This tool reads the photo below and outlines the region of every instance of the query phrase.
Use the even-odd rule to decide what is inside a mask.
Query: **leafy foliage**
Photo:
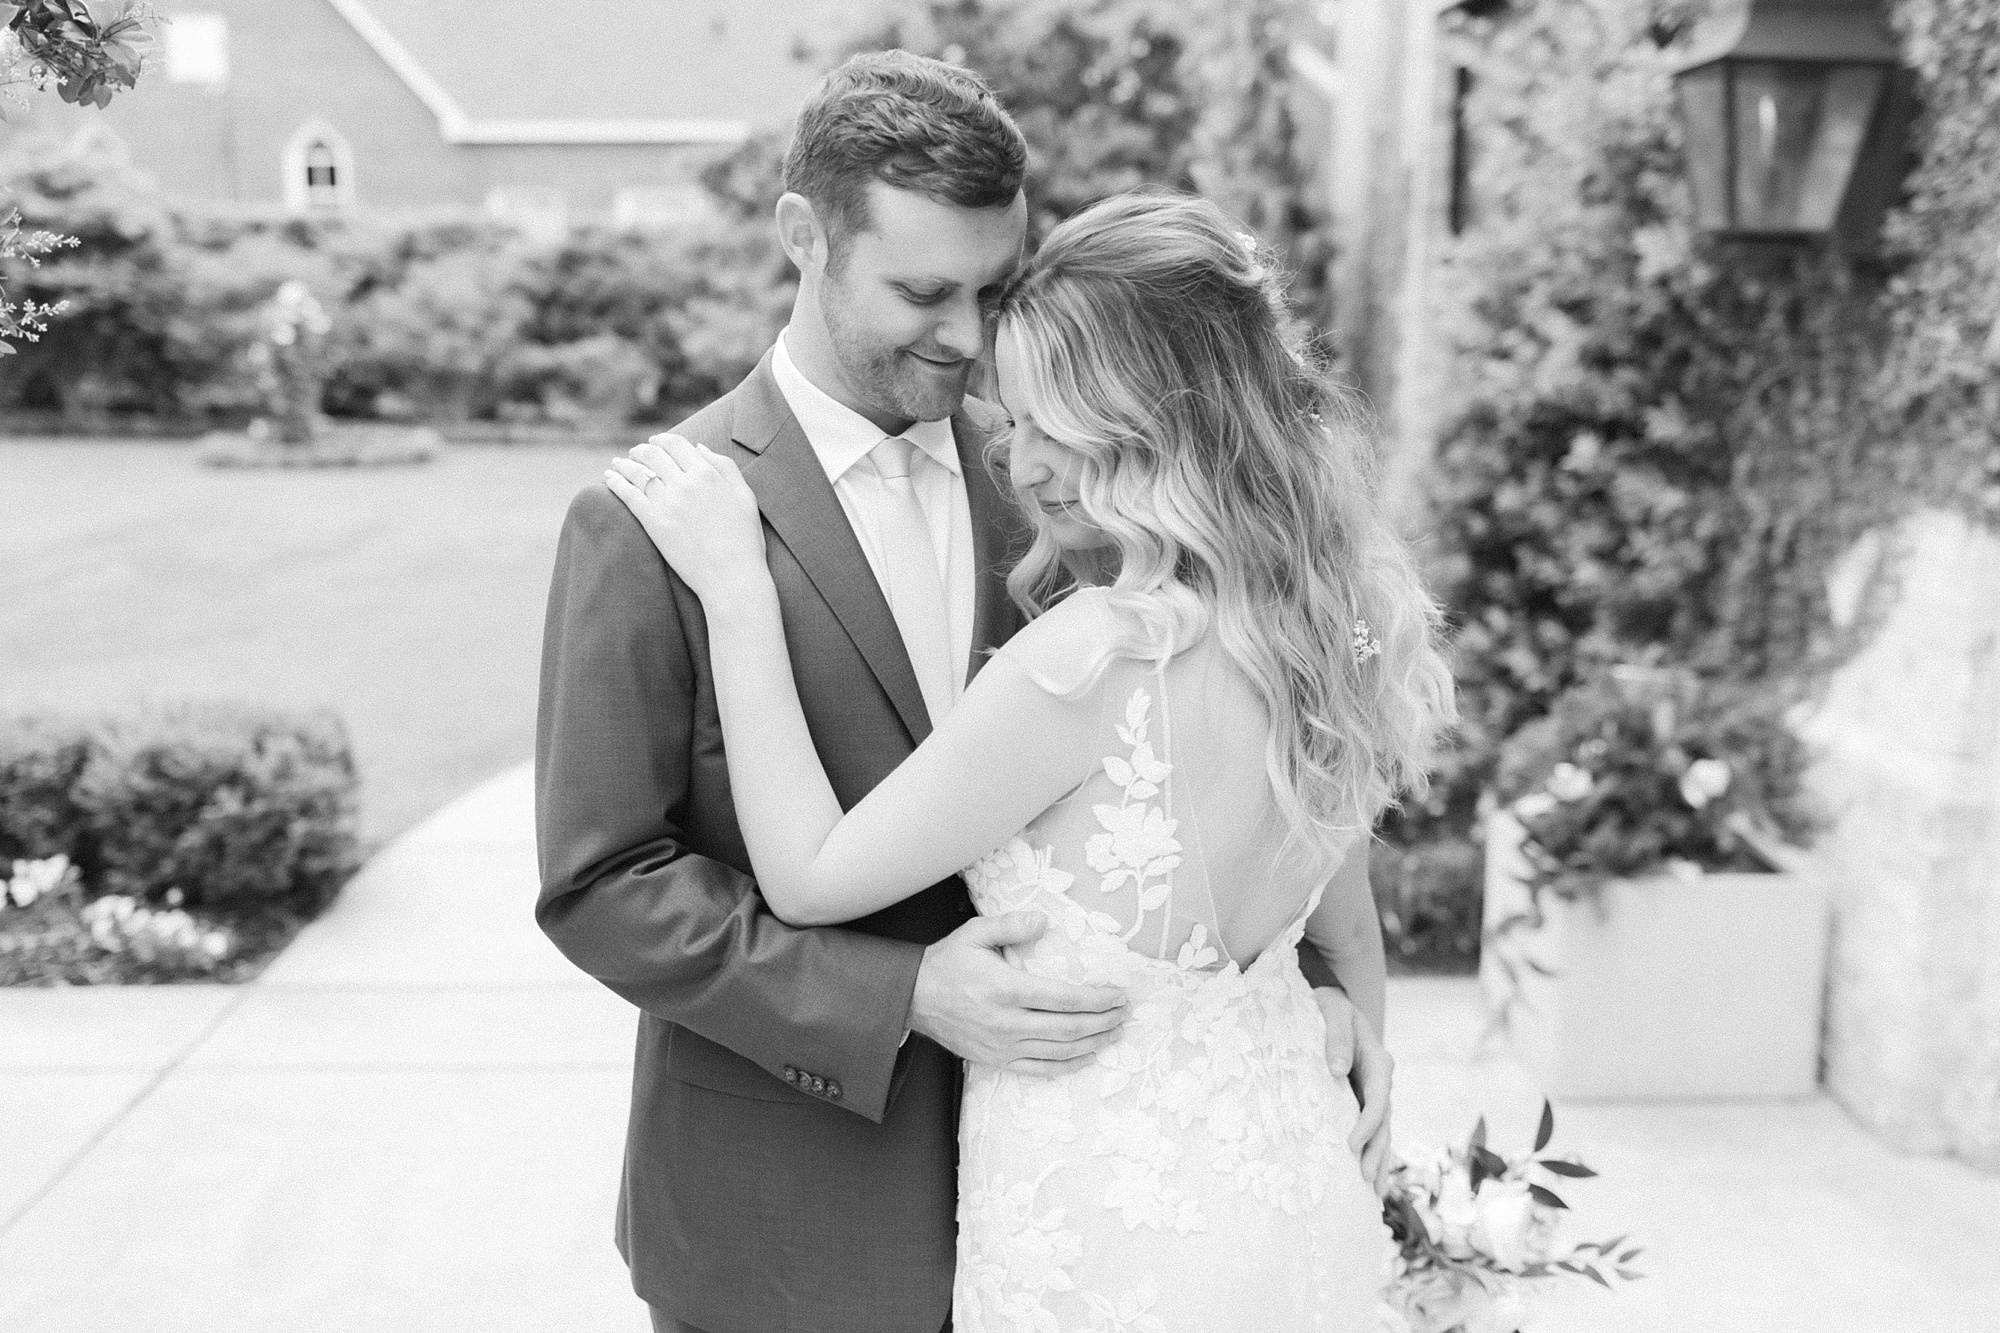
[[[9,100],[25,106],[16,86],[25,84],[44,89],[53,82],[64,100],[104,107],[117,90],[133,88],[152,37],[146,26],[156,18],[150,5],[121,0],[100,3],[97,14],[77,0],[23,0],[19,3],[0,3],[0,120]],[[77,238],[53,232],[23,230],[18,209],[0,219],[0,275],[38,267],[43,256],[78,243]],[[36,342],[47,329],[49,320],[67,311],[67,302],[14,301],[0,280],[0,356],[15,354],[17,341]]]
[[[4,282],[0,280],[0,355],[13,355],[17,351],[11,340],[38,341],[47,330],[49,320],[63,313],[67,303],[39,304],[34,301],[16,302],[9,298]],[[0,219],[0,263],[24,264],[31,268],[40,267],[41,257],[60,249],[77,246],[77,239],[47,231],[27,231],[22,228],[20,214],[17,210]]]
[[[328,902],[357,867],[356,774],[344,730],[333,717],[218,705],[147,709],[111,717],[12,716],[0,718],[0,872],[11,866],[11,900],[0,894],[0,985],[247,978]],[[38,870],[58,870],[28,893]]]
[[[0,28],[12,46],[0,59],[0,83],[26,81],[41,89],[53,85],[64,102],[105,107],[117,92],[134,88],[152,38],[149,28],[158,18],[151,4],[133,0],[16,0],[0,4]]]
[[[1672,665],[1711,681],[1790,693],[1839,661],[1854,641],[1831,625],[1824,576],[1855,539],[1921,494],[1951,494],[1965,474],[1965,440],[1912,435],[1907,425],[1936,394],[1899,367],[1900,347],[1934,316],[1910,314],[1914,288],[1895,277],[1899,260],[1818,245],[1756,248],[1718,241],[1695,231],[1670,73],[1693,7],[1682,0],[1536,0],[1497,18],[1452,20],[1478,74],[1470,120],[1481,131],[1473,187],[1479,224],[1445,250],[1441,320],[1454,347],[1455,402],[1440,436],[1429,497],[1439,540],[1437,583],[1454,619],[1464,729],[1427,806],[1406,811],[1390,836],[1407,845],[1471,836],[1480,794],[1494,783],[1505,739],[1555,708],[1590,714],[1613,664]],[[1962,32],[1958,69],[1978,64]]]
[[[254,308],[279,285],[276,275],[260,289],[258,272],[242,264],[218,263],[215,250],[188,237],[147,179],[87,135],[60,146],[32,139],[16,144],[0,161],[0,191],[13,198],[27,224],[76,238],[77,246],[48,257],[39,268],[11,267],[9,286],[46,305],[67,304],[66,314],[37,342],[21,348],[1,389],[18,404],[61,407],[78,415],[121,409],[167,414],[226,378],[234,349],[246,345],[254,333]],[[255,397],[244,385],[244,402]]]
[[[1397,1246],[1393,1274],[1384,1291],[1384,1329],[1413,1333],[1444,1333],[1471,1328],[1512,1328],[1521,1322],[1526,1299],[1536,1286],[1576,1276],[1611,1290],[1609,1275],[1626,1282],[1645,1276],[1632,1266],[1644,1252],[1626,1237],[1561,1245],[1560,1229],[1568,1205],[1550,1185],[1595,1177],[1597,1172],[1577,1162],[1545,1153],[1554,1134],[1553,1107],[1544,1102],[1532,1151],[1509,1159],[1489,1147],[1483,1115],[1463,1145],[1415,1150],[1396,1163],[1383,1204],[1384,1221]]]
[[[1988,0],[1896,0],[1890,12],[1918,76],[1923,113],[1918,132],[1919,153],[1906,204],[1888,226],[1890,244],[1904,265],[1891,286],[1892,338],[1881,384],[1884,407],[1892,427],[1944,456],[1922,479],[1929,498],[1972,505],[1987,518],[2000,517],[2000,152],[2000,9]]]
[[[21,355],[0,390],[5,405],[56,411],[80,421],[123,412],[186,420],[237,420],[265,406],[257,358],[267,303],[288,281],[303,281],[332,318],[323,408],[342,416],[610,424],[666,420],[732,386],[770,343],[789,308],[792,285],[768,225],[745,226],[728,212],[669,234],[581,230],[553,243],[535,242],[485,219],[448,218],[411,224],[222,217],[168,204],[146,180],[86,139],[59,146],[27,143],[0,160],[0,187],[16,195],[29,222],[76,235],[82,243],[34,271],[16,269],[11,277],[33,301],[69,303],[70,315]]]
[[[108,718],[11,717],[0,723],[0,862],[68,855],[80,869],[89,896],[113,893],[158,905],[172,890],[191,905],[225,908],[274,903],[309,915],[325,905],[355,865],[357,779],[344,729],[332,717],[217,705],[150,709]]]
[[[837,53],[898,47],[966,66],[986,77],[1019,124],[1030,148],[1028,184],[1032,240],[1087,204],[1146,183],[1201,192],[1290,256],[1300,308],[1323,316],[1321,282],[1330,243],[1321,209],[1299,160],[1298,131],[1289,108],[1290,78],[1286,52],[1295,10],[1281,0],[1243,0],[1223,6],[1200,0],[906,0]]]
[[[1774,870],[1768,848],[1805,843],[1817,826],[1803,789],[1804,748],[1777,710],[1772,690],[1737,684],[1706,684],[1687,671],[1615,670],[1563,695],[1552,711],[1513,734],[1503,752],[1496,790],[1523,824],[1532,890],[1571,899],[1592,894],[1608,881],[1652,872],[1665,863],[1716,871]]]

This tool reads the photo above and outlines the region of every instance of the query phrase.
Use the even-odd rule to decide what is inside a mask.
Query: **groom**
[[[572,961],[641,1009],[616,1240],[657,1329],[693,1333],[936,1333],[948,1323],[953,1257],[959,1059],[1060,1074],[1115,1039],[1124,1001],[1118,991],[1031,977],[1008,966],[999,950],[1039,934],[1039,916],[977,918],[957,877],[846,927],[794,929],[775,919],[758,895],[732,809],[700,606],[610,491],[594,484],[573,500],[560,540],[546,621],[537,743],[538,923]],[[1003,582],[1024,534],[981,459],[992,413],[964,395],[969,371],[986,346],[985,303],[1023,258],[1025,145],[1013,122],[976,75],[904,52],[856,56],[821,82],[799,115],[776,216],[780,239],[802,280],[788,329],[744,382],[676,432],[735,459],[759,498],[801,700],[830,781],[849,809],[917,746],[992,649],[1021,625]]]

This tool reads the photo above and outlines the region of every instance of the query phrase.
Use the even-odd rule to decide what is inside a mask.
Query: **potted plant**
[[[1817,824],[1804,797],[1805,749],[1783,722],[1780,699],[1769,690],[1703,681],[1682,671],[1621,666],[1582,684],[1509,740],[1501,759],[1497,808],[1489,812],[1481,977],[1497,1020],[1548,1095],[1578,1099],[1806,1097],[1816,1088],[1829,893],[1798,850]]]

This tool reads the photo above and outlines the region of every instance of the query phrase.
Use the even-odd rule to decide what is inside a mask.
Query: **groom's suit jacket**
[[[792,929],[775,918],[758,893],[732,805],[701,607],[615,495],[595,484],[573,499],[562,531],[547,613],[537,734],[538,923],[570,959],[641,1010],[616,1237],[640,1297],[710,1333],[937,1333],[948,1317],[953,1254],[958,1060],[904,1026],[922,950],[973,914],[963,883],[956,877],[845,928]],[[843,807],[851,807],[915,748],[931,725],[889,607],[823,470],[776,384],[767,357],[737,389],[677,428],[678,433],[734,458],[759,499],[800,697],[818,751]],[[979,559],[972,669],[1020,626],[1003,581],[1022,529],[983,463],[980,430],[965,416],[953,419]]]

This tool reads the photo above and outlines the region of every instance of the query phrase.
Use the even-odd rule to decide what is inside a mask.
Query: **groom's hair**
[[[845,252],[847,238],[869,226],[865,188],[871,180],[920,192],[939,201],[971,208],[1006,206],[1019,194],[1026,173],[1027,149],[1019,129],[982,78],[967,69],[899,50],[857,54],[823,77],[800,112],[784,166],[784,187],[809,199],[827,230],[834,262]]]

